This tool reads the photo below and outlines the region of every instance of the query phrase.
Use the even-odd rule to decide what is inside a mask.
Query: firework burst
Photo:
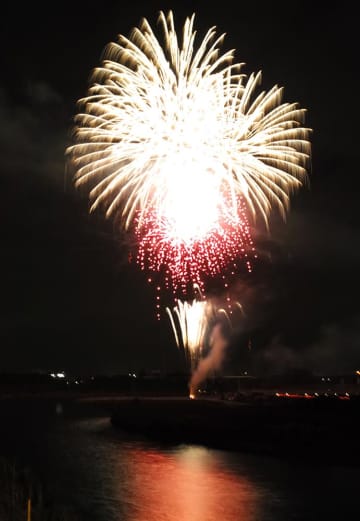
[[[88,95],[79,101],[79,112],[75,119],[74,144],[66,149],[75,173],[75,185],[88,187],[92,211],[101,206],[108,216],[119,214],[125,231],[136,225],[142,230],[149,225],[149,211],[157,223],[167,223],[163,232],[170,230],[167,241],[165,233],[162,242],[169,253],[175,236],[186,242],[200,236],[207,237],[214,229],[216,234],[222,225],[213,209],[226,205],[226,214],[232,214],[231,222],[235,224],[238,218],[238,197],[243,198],[250,213],[262,216],[267,223],[271,208],[276,205],[285,216],[291,191],[300,187],[306,180],[306,164],[310,151],[307,129],[302,126],[304,111],[295,103],[282,103],[282,89],[275,85],[269,92],[255,93],[260,82],[260,73],[247,76],[240,73],[242,64],[233,64],[233,51],[220,53],[224,35],[218,36],[212,27],[199,44],[195,45],[194,15],[186,19],[180,43],[174,25],[173,14],[160,12],[159,20],[163,33],[163,47],[145,18],[128,39],[120,34],[118,42],[107,45],[101,66],[94,70]],[[224,233],[227,241],[231,234]]]

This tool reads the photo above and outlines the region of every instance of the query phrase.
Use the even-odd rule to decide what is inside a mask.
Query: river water
[[[359,519],[360,467],[332,467],[329,453],[329,464],[313,465],[299,461],[286,461],[268,457],[209,449],[201,446],[179,446],[163,445],[130,436],[112,427],[105,407],[90,407],[51,401],[24,401],[0,400],[0,456],[26,467],[44,484],[45,494],[56,504],[69,507],[86,521],[300,521],[333,521]]]

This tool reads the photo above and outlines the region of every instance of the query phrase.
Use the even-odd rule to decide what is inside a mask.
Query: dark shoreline
[[[319,463],[360,466],[359,442],[360,422],[359,418],[360,401],[348,402],[296,400],[276,400],[263,403],[238,403],[215,400],[206,400],[172,399],[130,398],[117,403],[111,416],[111,422],[114,427],[163,443],[178,444],[197,444],[216,449],[244,452]]]
[[[235,401],[202,398],[194,400],[181,396],[123,395],[118,393],[61,393],[19,393],[0,395],[0,403],[3,414],[9,413],[9,419],[13,416],[15,407],[17,417],[28,417],[42,422],[42,413],[67,417],[106,416],[114,429],[118,429],[136,437],[170,445],[187,444],[201,445],[210,448],[263,455],[310,463],[360,467],[359,437],[360,433],[360,397],[356,396],[346,401],[331,398],[314,400],[277,398],[269,395],[263,399],[250,398],[244,401]]]

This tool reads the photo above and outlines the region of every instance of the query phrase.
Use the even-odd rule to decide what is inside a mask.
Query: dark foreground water
[[[71,507],[83,520],[92,521],[323,521],[359,519],[360,468],[331,466],[331,453],[328,465],[312,465],[299,462],[289,462],[266,457],[207,449],[199,446],[165,446],[131,437],[111,427],[106,406],[94,407],[88,404],[48,401],[18,401],[0,400],[0,456],[31,469],[33,475],[43,483],[45,495],[56,504]]]

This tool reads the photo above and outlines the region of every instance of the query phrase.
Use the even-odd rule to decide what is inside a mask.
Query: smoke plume
[[[200,383],[206,379],[210,372],[220,369],[224,359],[225,351],[228,341],[223,334],[221,324],[218,323],[214,326],[210,341],[210,350],[207,356],[201,359],[200,360],[191,378],[189,385],[191,395],[194,395]]]

